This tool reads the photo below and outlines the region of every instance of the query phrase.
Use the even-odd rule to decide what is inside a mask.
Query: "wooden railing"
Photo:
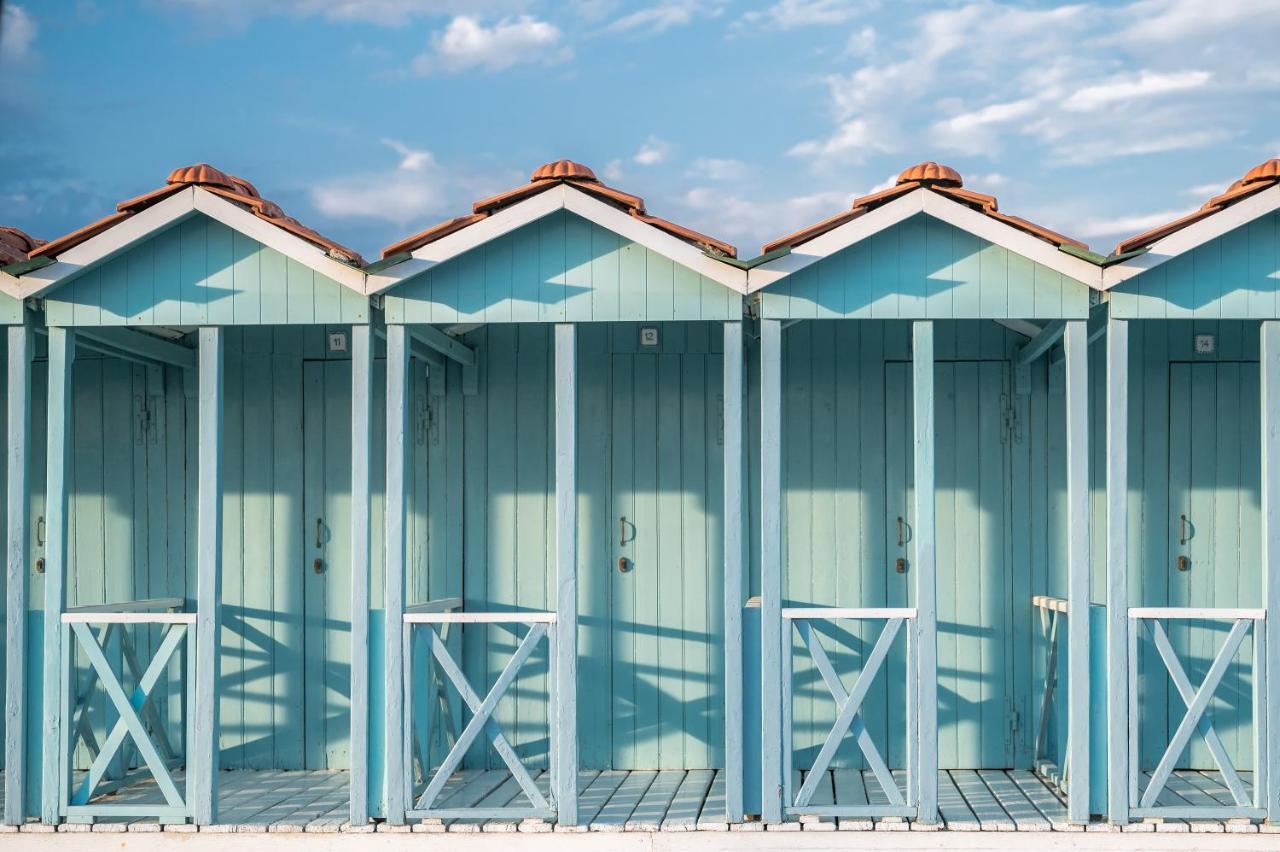
[[[60,798],[60,812],[71,821],[85,821],[100,817],[155,817],[165,821],[184,820],[193,816],[191,801],[192,775],[188,773],[181,793],[170,772],[190,753],[193,732],[191,709],[194,705],[195,644],[192,630],[197,614],[182,611],[183,598],[159,598],[127,602],[81,606],[68,609],[60,618],[64,628],[62,676],[63,718],[71,720],[62,759],[66,768]],[[169,740],[162,717],[150,698],[184,641],[186,645],[185,683],[187,712],[183,727],[185,746],[180,753]],[[164,804],[138,804],[103,801],[104,796],[137,780],[149,773],[164,798]],[[118,716],[99,745],[89,715],[97,681]],[[154,654],[143,669],[131,630],[155,625],[162,628]],[[71,787],[71,761],[78,745],[83,743],[93,760],[74,792]],[[73,654],[77,648],[86,655],[91,674],[84,688],[74,690]],[[130,738],[144,766],[129,772],[125,738]],[[120,661],[108,660],[118,646]],[[132,680],[132,691],[126,691],[125,680]]]
[[[917,817],[919,784],[916,760],[917,711],[915,697],[917,676],[915,630],[917,611],[913,608],[866,608],[808,607],[781,609],[784,624],[782,657],[783,782],[784,811],[787,816],[874,817]],[[906,728],[909,747],[905,790],[900,788],[862,718],[862,706],[876,676],[885,666],[892,644],[906,626]],[[792,791],[794,737],[792,715],[794,668],[792,633],[787,624],[798,630],[814,664],[838,708],[836,718],[798,791]],[[825,773],[846,735],[853,737],[888,801],[884,804],[850,805],[814,805],[812,800]],[[872,649],[864,658],[852,688],[847,690],[812,626],[813,621],[885,621],[884,625]]]
[[[1033,751],[1033,767],[1038,774],[1065,789],[1069,770],[1069,746],[1063,750],[1065,756],[1060,766],[1049,753],[1048,745],[1051,715],[1054,705],[1058,681],[1061,624],[1068,616],[1068,603],[1065,599],[1046,595],[1038,595],[1032,597],[1032,606],[1040,615],[1041,635],[1045,642],[1045,671]]]
[[[1268,745],[1265,706],[1265,609],[1170,607],[1137,607],[1128,609],[1129,677],[1129,786],[1130,814],[1135,817],[1195,818],[1214,819],[1245,818],[1261,819],[1267,815],[1262,797],[1268,785],[1264,770]],[[1206,711],[1249,632],[1253,632],[1253,694],[1252,711],[1255,741],[1254,795],[1250,797]],[[1139,760],[1139,682],[1137,660],[1138,641],[1144,625],[1173,684],[1187,709],[1144,788]],[[1196,733],[1204,740],[1235,805],[1210,806],[1157,804],[1178,760]],[[1232,623],[1201,684],[1194,688],[1168,637],[1164,621],[1228,621]]]
[[[454,735],[448,752],[439,765],[432,769],[429,748],[418,757],[425,786],[415,785],[411,776],[405,816],[418,819],[445,819],[466,818],[489,819],[554,818],[556,810],[552,801],[540,790],[493,717],[499,703],[515,681],[536,647],[546,638],[550,646],[550,658],[554,658],[556,613],[539,611],[465,612],[460,598],[450,598],[407,607],[403,617],[406,683],[404,696],[406,719],[413,719],[412,697],[414,630],[421,627],[430,657],[426,667],[432,705],[440,709],[440,714],[428,714],[442,720],[445,713],[453,724],[445,687],[451,685],[472,714],[466,725]],[[483,808],[438,806],[437,802],[444,787],[482,731],[528,799],[528,805]],[[482,700],[447,647],[448,631],[452,624],[528,625],[526,632],[490,690]],[[406,753],[410,749],[411,725],[406,725],[405,742]],[[552,686],[551,703],[556,706],[556,694]]]

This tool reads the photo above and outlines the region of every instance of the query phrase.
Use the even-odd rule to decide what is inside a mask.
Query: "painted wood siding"
[[[1053,513],[1066,508],[1062,395],[1049,393],[1049,365],[1043,358],[1032,366],[1031,394],[1013,395],[1008,362],[1022,338],[991,323],[941,322],[936,327],[939,607],[939,748],[943,767],[1030,766],[1037,658],[1032,651],[1031,595],[1065,583],[1065,525]],[[905,322],[804,322],[784,330],[783,427],[784,597],[788,605],[901,606],[910,604],[910,324]],[[796,767],[807,766],[834,718],[834,707],[802,651],[795,670]],[[866,705],[868,726],[892,765],[905,765],[905,700],[900,671],[878,679]],[[823,637],[837,667],[855,668],[880,628],[845,622]],[[895,573],[897,516],[906,522],[908,574]],[[860,754],[847,742],[836,758],[844,766],[862,766]],[[1006,425],[1004,403],[1014,408]]]
[[[580,642],[578,706],[582,768],[712,768],[723,764],[721,473],[719,434],[720,328],[710,324],[663,323],[657,351],[640,350],[635,324],[579,327],[578,429]],[[484,352],[480,395],[463,397],[466,609],[550,608],[554,549],[551,329],[542,325],[491,326],[467,335]],[[538,653],[496,715],[518,751],[536,765],[546,765],[546,653]],[[513,635],[502,628],[467,626],[464,668],[482,693],[491,684],[514,649]],[[493,753],[478,748],[468,757],[471,766],[499,766]],[[618,571],[619,556],[630,560],[627,573]]]
[[[4,293],[0,293],[0,325],[11,325],[22,324],[24,317],[24,306],[23,301]]]
[[[1084,318],[1089,310],[1088,286],[949,224],[921,213],[812,264],[760,292],[763,318],[953,319],[968,318]]]
[[[406,281],[385,295],[387,322],[458,323],[509,323],[514,322],[723,320],[741,317],[741,295],[647,248],[567,211],[559,211],[482,245]]]
[[[1272,318],[1280,315],[1280,213],[1273,211],[1189,251],[1171,258],[1159,266],[1138,275],[1109,292],[1110,309],[1114,317],[1136,319],[1227,319]]]
[[[77,326],[224,325],[274,325],[366,322],[369,315],[368,300],[365,296],[206,216],[194,215],[153,236],[55,290],[45,301],[46,322],[51,325]]]
[[[1256,607],[1261,595],[1260,445],[1258,376],[1259,338],[1257,322],[1190,320],[1130,323],[1129,536],[1130,606]],[[1141,769],[1153,768],[1185,710],[1147,636],[1143,638],[1139,655]],[[1250,714],[1252,638],[1247,638],[1206,718],[1210,718],[1238,769],[1252,768]],[[1202,679],[1224,634],[1221,625],[1198,624],[1171,629],[1170,637],[1194,684]],[[1214,768],[1202,742],[1197,741],[1178,765],[1204,769]],[[1193,342],[1197,333],[1215,334],[1217,347],[1213,355],[1196,355]],[[1180,546],[1180,514],[1188,515],[1189,542]],[[1178,555],[1191,558],[1189,571],[1176,570]]]

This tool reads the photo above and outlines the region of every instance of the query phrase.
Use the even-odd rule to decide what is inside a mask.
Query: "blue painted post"
[[[58,824],[61,792],[69,781],[63,776],[68,767],[65,727],[69,721],[62,718],[62,632],[60,620],[65,606],[65,582],[68,533],[67,515],[70,456],[71,386],[74,361],[75,334],[73,330],[50,326],[48,333],[46,532],[43,649],[44,668],[43,705],[46,711],[43,738],[41,807],[42,821],[48,824]]]
[[[1262,466],[1263,574],[1265,617],[1265,634],[1266,730],[1272,734],[1265,755],[1267,784],[1264,803],[1269,822],[1280,825],[1280,749],[1275,740],[1276,732],[1280,732],[1280,322],[1272,320],[1261,323],[1261,368]]]
[[[1128,578],[1127,574],[1128,522],[1128,326],[1125,320],[1109,320],[1106,339],[1106,512],[1107,608],[1107,749],[1108,761],[1107,784],[1107,810],[1111,823],[1129,822],[1128,805],[1129,718],[1128,713]]]
[[[915,321],[912,326],[914,513],[915,517],[913,533],[916,583],[917,627],[917,688],[919,741],[917,751],[919,778],[919,821],[933,825],[938,819],[937,659],[937,619],[936,586],[934,356],[933,324],[929,321]]]
[[[1068,703],[1068,818],[1072,823],[1089,822],[1089,720],[1090,716],[1089,695],[1089,524],[1088,395],[1087,391],[1088,345],[1087,321],[1074,320],[1067,323],[1064,335],[1066,407],[1068,532],[1068,666],[1067,681]]]
[[[578,765],[577,704],[577,652],[578,600],[577,568],[576,405],[576,326],[563,322],[555,327],[555,472],[556,508],[556,605],[554,685],[558,703],[554,710],[556,756],[553,761],[557,820],[562,825],[573,826],[578,824],[577,773]]]
[[[368,634],[371,536],[370,519],[372,445],[373,353],[371,326],[355,324],[352,328],[352,387],[351,564],[351,645],[350,710],[350,786],[349,818],[352,825],[362,825],[368,822],[368,678],[369,638]]]
[[[387,821],[394,825],[404,825],[406,805],[406,767],[404,759],[407,721],[403,713],[404,682],[403,625],[406,546],[406,501],[408,458],[408,405],[410,370],[409,339],[405,325],[393,324],[386,327],[387,375],[386,403],[387,409],[385,525],[384,634],[385,697],[384,718],[385,813]]]
[[[188,761],[188,771],[193,773],[193,810],[197,825],[211,825],[217,818],[217,779],[219,768],[219,678],[220,668],[222,505],[222,437],[224,333],[220,327],[200,327],[199,332],[198,372],[198,439],[196,629],[196,705],[191,711],[194,718],[194,751]]]
[[[744,777],[743,772],[743,672],[742,615],[744,603],[742,496],[743,472],[742,440],[743,344],[741,321],[730,321],[723,324],[724,520],[724,598],[725,778],[725,801],[727,818],[730,823],[741,823],[744,817],[743,798]]]
[[[783,786],[781,750],[785,747],[781,715],[782,677],[781,653],[783,641],[781,611],[783,590],[781,540],[781,387],[782,349],[780,320],[760,320],[760,432],[761,614],[761,817],[767,823],[781,823]]]
[[[7,520],[5,710],[5,824],[18,825],[25,821],[25,752],[26,592],[28,529],[28,461],[30,438],[32,331],[29,321],[8,329],[7,392]]]

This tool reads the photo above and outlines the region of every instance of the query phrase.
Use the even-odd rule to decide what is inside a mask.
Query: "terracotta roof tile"
[[[681,239],[728,257],[736,257],[736,248],[729,244],[647,213],[642,198],[605,185],[589,167],[569,160],[560,160],[540,166],[532,173],[529,183],[473,203],[471,215],[454,218],[399,241],[383,249],[382,258],[403,252],[410,252],[462,229],[498,211],[541,193],[557,185],[566,184],[619,208],[633,217]]]
[[[895,199],[918,189],[927,189],[938,193],[1009,225],[1060,247],[1066,245],[1087,248],[1083,243],[1023,219],[999,212],[996,197],[964,189],[962,177],[956,170],[932,161],[926,161],[903,170],[893,187],[854,199],[850,209],[764,245],[760,252],[764,254],[784,248],[794,248]]]
[[[1280,159],[1273,158],[1253,167],[1240,179],[1234,182],[1222,193],[1210,199],[1194,212],[1130,238],[1117,244],[1114,254],[1123,254],[1147,247],[1169,235],[1228,207],[1246,198],[1280,183]]]
[[[5,266],[27,260],[30,252],[45,244],[45,241],[34,238],[18,228],[0,226],[0,266]]]
[[[116,212],[110,215],[30,251],[29,257],[45,256],[53,257],[99,234],[127,218],[191,186],[198,186],[245,208],[260,218],[321,248],[337,259],[358,265],[365,263],[358,253],[333,241],[286,215],[278,204],[262,198],[254,184],[223,172],[207,164],[202,163],[175,169],[169,176],[164,186],[119,203]]]

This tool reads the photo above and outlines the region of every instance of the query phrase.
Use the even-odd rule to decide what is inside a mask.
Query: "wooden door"
[[[608,430],[611,457],[599,461],[610,464],[610,517],[598,521],[610,525],[612,562],[588,569],[609,573],[610,684],[581,683],[579,703],[608,702],[611,722],[611,766],[616,769],[710,768],[723,734],[723,689],[719,680],[722,627],[721,498],[723,462],[720,411],[722,364],[720,354],[678,352],[611,355]]]
[[[1015,704],[1011,545],[1009,533],[1011,460],[1005,413],[1010,396],[1008,363],[1003,361],[939,361],[935,369],[938,716],[939,764],[941,768],[997,768],[1014,766],[1013,708]],[[913,476],[912,364],[892,361],[886,365],[886,507],[884,524],[888,606],[914,605],[912,528]],[[901,720],[905,697],[901,685],[889,685],[889,718]],[[895,754],[901,754],[901,737],[890,727]]]
[[[1177,362],[1169,364],[1169,497],[1168,528],[1170,564],[1149,566],[1155,574],[1144,584],[1152,597],[1163,593],[1166,601],[1144,600],[1143,604],[1182,607],[1258,607],[1261,593],[1259,367],[1256,362]],[[1252,637],[1248,637],[1216,694],[1208,715],[1238,769],[1252,766],[1251,701]],[[1223,621],[1169,625],[1170,639],[1193,684],[1200,684],[1231,624]],[[1164,688],[1166,712],[1163,721],[1144,713],[1144,762],[1155,760],[1186,710],[1175,690]],[[1184,759],[1189,768],[1210,769],[1215,767],[1201,737],[1195,737]],[[1141,662],[1146,677],[1164,683],[1165,669],[1147,646]]]

